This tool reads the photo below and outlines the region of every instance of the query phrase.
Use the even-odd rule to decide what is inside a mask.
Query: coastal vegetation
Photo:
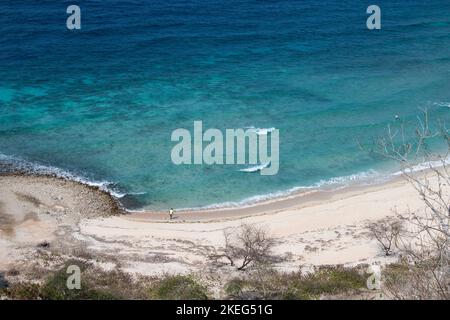
[[[211,293],[200,281],[196,275],[166,275],[159,278],[132,277],[128,274],[118,270],[106,271],[84,262],[71,260],[58,270],[49,274],[43,281],[20,281],[9,284],[4,288],[0,290],[0,297],[4,299],[12,299],[79,300],[151,299],[158,300],[201,300],[214,298],[233,299],[315,299],[344,295],[349,296],[369,291],[365,288],[366,275],[364,273],[364,267],[346,268],[339,266],[329,266],[318,268],[310,273],[295,272],[291,273],[278,272],[273,269],[266,269],[262,278],[262,273],[253,271],[228,280],[219,290],[220,296],[213,297]],[[66,285],[67,277],[66,266],[74,263],[82,266],[82,285],[80,290],[69,290]]]
[[[351,268],[345,268],[341,266],[324,266],[315,269],[313,272],[307,273],[298,272],[286,273],[278,272],[274,270],[266,270],[263,272],[256,272],[246,277],[234,278],[227,283],[225,287],[225,291],[228,298],[235,299],[262,299],[307,300],[325,298],[332,298],[338,295],[349,297],[353,295],[357,295],[369,291],[365,288],[367,276],[362,266]]]

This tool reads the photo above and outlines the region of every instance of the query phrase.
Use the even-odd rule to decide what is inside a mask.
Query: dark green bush
[[[198,283],[190,276],[177,275],[175,276],[168,276],[159,281],[152,286],[149,290],[149,299],[172,300],[204,300],[208,299],[207,290],[203,286]]]
[[[0,295],[3,295],[11,299],[24,300],[33,300],[42,299],[40,290],[41,286],[38,284],[26,282],[18,282],[1,291]]]
[[[10,299],[19,299],[34,300],[38,299],[51,300],[98,300],[131,299],[143,297],[143,288],[138,284],[134,285],[130,277],[122,272],[118,271],[104,271],[82,261],[77,260],[73,260],[67,262],[63,267],[48,276],[44,281],[39,283],[21,282],[15,282],[1,292]],[[80,267],[81,275],[81,289],[71,289],[67,288],[67,280],[70,275],[66,273],[68,265],[76,265]]]
[[[98,288],[96,283],[83,271],[81,275],[81,289],[68,289],[66,283],[67,279],[69,275],[66,272],[67,268],[62,268],[48,279],[41,288],[41,295],[42,299],[51,300],[105,300],[120,299],[121,297],[113,294],[106,289]]]
[[[247,278],[243,278],[233,279],[226,284],[225,291],[229,298],[236,299],[276,299],[299,300],[317,299],[324,295],[332,295],[344,293],[361,289],[365,287],[366,278],[361,270],[352,268],[334,267],[323,267],[317,269],[314,273],[304,274],[298,272],[286,274],[276,272],[272,270],[265,271],[263,277],[254,275]]]

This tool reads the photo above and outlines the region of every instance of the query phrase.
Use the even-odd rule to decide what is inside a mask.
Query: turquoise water
[[[421,107],[428,107],[433,118],[450,120],[450,2],[446,0],[377,1],[382,11],[382,30],[369,31],[366,27],[366,9],[369,4],[358,1],[224,1],[201,0],[133,1],[83,1],[80,5],[82,13],[82,30],[69,32],[65,26],[67,0],[59,3],[3,0],[0,4],[0,134],[0,163],[5,171],[16,167],[62,172],[93,182],[108,182],[107,187],[122,195],[121,201],[129,208],[167,209],[205,206],[227,202],[240,202],[252,197],[272,194],[304,186],[318,186],[381,174],[393,166],[370,152],[370,145],[387,125],[400,121],[412,126]],[[238,171],[248,166],[221,165],[176,166],[171,163],[171,132],[179,127],[192,130],[193,120],[202,120],[205,128],[277,127],[280,131],[280,171],[275,177]],[[360,150],[358,142],[368,147]]]

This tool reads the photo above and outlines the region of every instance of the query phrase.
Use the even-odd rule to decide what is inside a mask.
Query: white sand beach
[[[110,267],[119,267],[126,271],[147,275],[159,275],[165,273],[205,272],[212,269],[222,268],[232,271],[227,265],[218,266],[211,263],[209,256],[224,246],[223,230],[247,224],[265,228],[276,240],[275,254],[286,258],[276,265],[276,269],[289,271],[310,266],[334,264],[354,265],[364,263],[384,263],[388,261],[368,232],[367,224],[409,210],[420,212],[425,208],[413,186],[400,177],[389,182],[377,185],[355,186],[333,191],[320,191],[241,209],[225,209],[209,211],[176,212],[174,220],[170,221],[167,213],[144,212],[138,213],[123,213],[107,194],[94,188],[57,178],[37,176],[0,175],[0,270],[18,269],[25,268],[31,263],[37,263],[47,251],[60,256],[80,255],[92,257]]]

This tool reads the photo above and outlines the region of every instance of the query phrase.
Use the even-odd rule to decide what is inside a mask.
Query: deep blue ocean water
[[[266,1],[158,0],[48,1],[0,0],[0,155],[0,164],[57,169],[93,181],[109,181],[111,190],[129,194],[121,200],[130,208],[160,209],[204,206],[226,202],[237,202],[256,196],[285,191],[295,187],[320,185],[394,170],[392,166],[358,144],[369,146],[388,124],[396,124],[395,115],[408,124],[413,125],[420,108],[427,107],[432,117],[450,120],[450,0],[375,1],[382,9],[382,29],[371,31],[366,28],[366,9],[373,1],[316,1],[270,0]],[[239,172],[244,166],[174,166],[170,158],[171,147],[170,134],[176,128],[192,128],[194,120],[202,120],[205,128],[280,128],[280,170],[276,176]],[[66,28],[66,7],[71,4],[79,4],[82,14],[82,29],[70,31]]]

